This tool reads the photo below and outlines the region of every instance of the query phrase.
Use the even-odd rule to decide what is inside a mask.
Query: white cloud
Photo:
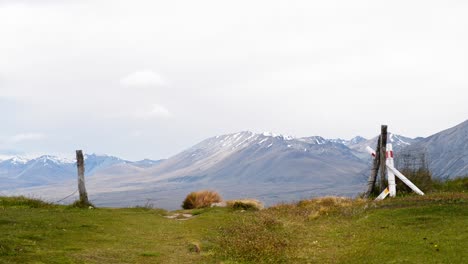
[[[123,85],[127,86],[136,87],[143,87],[160,86],[164,85],[164,82],[160,75],[150,70],[145,70],[141,71],[138,71],[130,74],[121,79],[120,83]]]

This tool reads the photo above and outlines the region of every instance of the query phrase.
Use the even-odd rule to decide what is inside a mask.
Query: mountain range
[[[6,160],[0,161],[0,190],[11,189],[21,187],[28,187],[55,184],[54,183],[76,178],[76,160],[72,160],[49,155],[45,155],[32,159],[28,159],[20,157],[13,157]],[[86,165],[85,176],[90,176],[98,172],[107,168],[122,164],[143,168],[149,167],[157,164],[162,161],[150,160],[149,159],[133,162],[121,159],[117,157],[107,155],[85,154],[84,158]]]
[[[226,198],[250,197],[259,199],[268,204],[322,195],[341,195],[352,196],[363,191],[363,185],[367,178],[371,160],[368,154],[365,150],[366,146],[376,147],[377,137],[367,139],[358,136],[350,140],[336,139],[327,139],[317,136],[298,138],[279,134],[267,133],[258,134],[247,131],[231,134],[218,136],[207,139],[168,159],[159,161],[147,160],[133,162],[106,155],[86,155],[85,160],[87,175],[86,180],[91,199],[98,205],[113,206],[130,206],[152,202],[155,206],[173,209],[177,207],[188,192],[201,189],[216,189]],[[49,156],[43,156],[36,159],[26,160],[18,157],[0,162],[0,190],[13,194],[30,194],[44,198],[57,199],[75,190],[76,173],[75,162]],[[413,139],[399,135],[392,136],[395,153],[425,154],[427,162],[435,177],[454,177],[468,174],[468,140],[468,120],[459,125],[426,138]]]

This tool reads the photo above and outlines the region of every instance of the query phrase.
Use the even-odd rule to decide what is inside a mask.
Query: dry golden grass
[[[283,215],[289,217],[293,217],[308,220],[312,220],[324,215],[337,214],[341,214],[347,216],[352,216],[362,211],[369,206],[369,201],[362,199],[353,199],[341,197],[327,196],[329,197],[312,198],[314,199],[300,201],[294,204],[281,204],[268,208],[277,214]]]
[[[234,209],[253,210],[262,210],[264,207],[263,203],[258,200],[254,199],[240,199],[236,200],[232,200],[226,201],[226,206]]]
[[[209,207],[214,203],[217,203],[222,201],[221,197],[217,192],[208,190],[203,190],[201,191],[193,192],[187,195],[187,196],[183,202],[182,207],[184,209],[193,209]]]

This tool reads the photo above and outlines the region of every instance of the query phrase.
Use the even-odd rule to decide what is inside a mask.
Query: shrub
[[[203,190],[201,191],[189,193],[183,202],[182,205],[183,210],[184,209],[194,209],[207,207],[211,206],[212,203],[216,203],[221,202],[222,198],[221,197],[217,192],[208,190]]]
[[[264,208],[263,204],[258,200],[254,199],[241,199],[239,200],[234,200],[226,201],[227,208],[228,207],[230,207],[234,209],[249,210],[260,210]]]

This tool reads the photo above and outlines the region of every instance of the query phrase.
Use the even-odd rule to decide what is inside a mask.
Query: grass
[[[446,192],[450,191],[463,192],[467,192],[468,190],[468,176],[464,176],[466,177],[458,177],[453,179],[439,180],[434,180],[433,184],[433,188],[435,191]]]
[[[293,204],[284,204],[258,211],[244,211],[218,207],[183,211],[193,213],[194,217],[183,221],[165,218],[165,210],[145,208],[110,209],[105,208],[85,209],[54,205],[22,197],[12,198],[0,197],[0,263],[226,263],[463,263],[468,257],[468,194],[463,192],[451,193],[436,193],[423,196],[404,196],[377,202],[330,197],[303,201]]]

